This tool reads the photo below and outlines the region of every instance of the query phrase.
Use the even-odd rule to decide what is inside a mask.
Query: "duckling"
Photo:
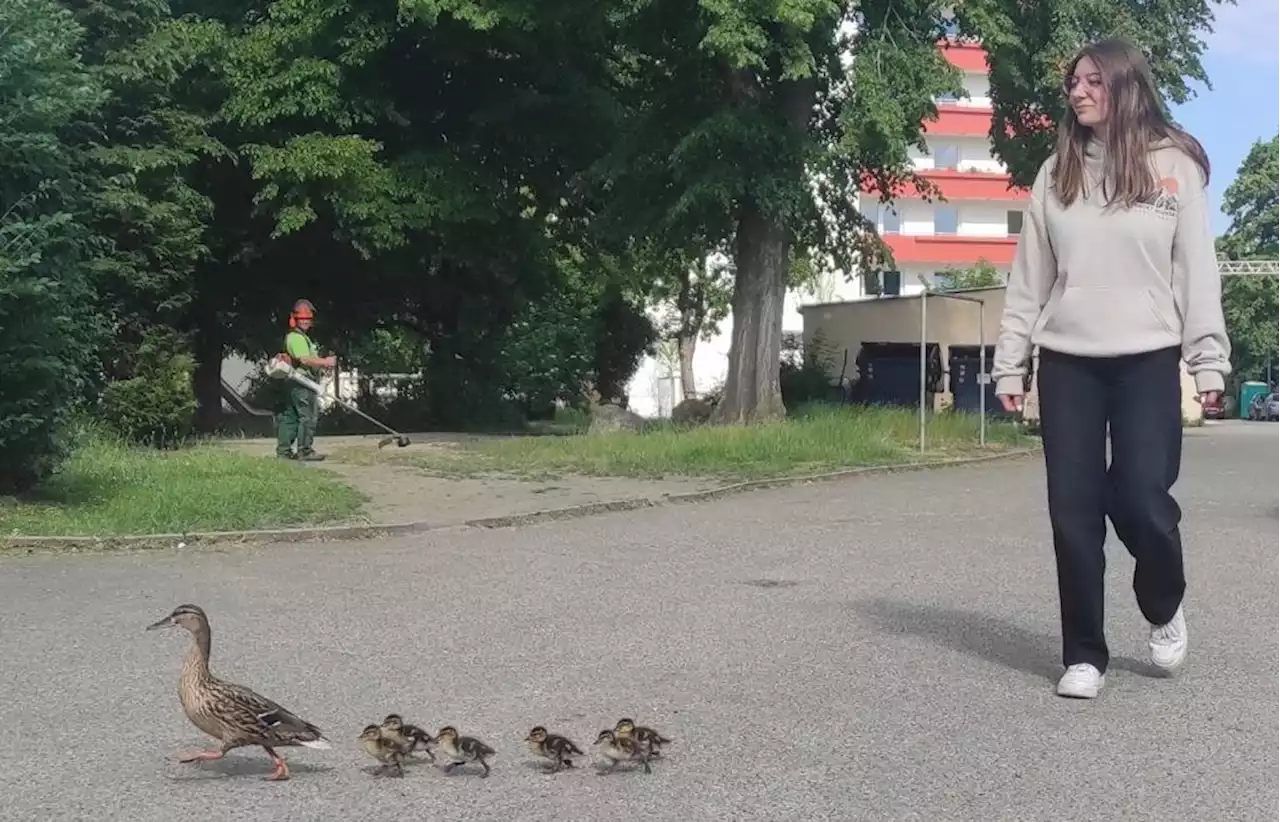
[[[633,736],[639,741],[648,745],[654,758],[662,757],[660,746],[673,742],[666,738],[653,729],[643,726],[636,726],[633,720],[629,718],[624,718],[619,720],[614,729],[615,733],[621,737]]]
[[[327,750],[332,746],[318,727],[244,686],[222,681],[210,673],[211,631],[206,612],[197,605],[185,604],[177,607],[166,617],[148,626],[147,630],[180,627],[190,632],[193,641],[184,662],[178,685],[179,698],[185,714],[198,729],[222,742],[220,748],[181,756],[178,761],[185,762],[220,760],[232,749],[248,746],[262,746],[276,766],[268,781],[283,781],[291,777],[287,764],[276,752],[275,748],[299,746]]]
[[[606,729],[600,732],[596,740],[595,745],[601,748],[603,754],[609,761],[609,765],[602,773],[611,773],[620,761],[640,761],[646,774],[652,773],[649,763],[650,751],[647,745],[630,736],[619,736],[614,730]]]
[[[466,736],[459,736],[458,732],[453,726],[445,726],[436,734],[436,744],[450,761],[442,769],[447,773],[460,764],[471,762],[479,762],[483,768],[482,778],[487,778],[491,770],[485,758],[495,755],[494,749],[477,739]]]
[[[364,751],[381,763],[374,776],[390,772],[391,776],[399,777],[403,776],[402,760],[404,755],[395,741],[387,737],[381,727],[375,724],[370,724],[365,727],[359,737]]]
[[[380,726],[383,736],[392,742],[403,756],[408,756],[420,749],[425,753],[429,761],[434,764],[434,756],[428,746],[434,742],[433,738],[421,728],[413,724],[405,723],[400,715],[392,713],[386,716]]]
[[[535,753],[549,760],[553,763],[549,773],[557,773],[564,767],[573,768],[572,755],[582,755],[582,751],[570,740],[562,735],[550,734],[544,726],[535,726],[524,740]]]

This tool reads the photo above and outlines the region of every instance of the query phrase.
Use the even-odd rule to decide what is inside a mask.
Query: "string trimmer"
[[[276,356],[268,364],[266,370],[268,376],[279,379],[287,379],[306,388],[319,396],[324,393],[322,386],[296,370],[291,364],[281,357]],[[380,440],[377,447],[380,449],[394,442],[400,448],[410,445],[409,437],[398,432],[367,414],[351,403],[337,396],[335,391],[334,400],[343,407],[357,414],[391,435]]]

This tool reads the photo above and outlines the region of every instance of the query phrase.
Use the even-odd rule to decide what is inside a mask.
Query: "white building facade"
[[[992,114],[985,51],[977,44],[948,42],[939,46],[948,60],[963,73],[964,97],[938,99],[938,119],[925,123],[926,154],[912,148],[912,160],[923,176],[937,185],[946,201],[925,202],[910,188],[897,193],[893,207],[880,202],[879,192],[867,188],[859,199],[859,211],[874,222],[894,256],[898,273],[879,277],[881,294],[910,294],[922,291],[921,276],[930,282],[938,273],[954,268],[967,268],[984,260],[1007,277],[1022,224],[1027,190],[1012,187],[1004,165],[993,156],[989,136]],[[678,358],[673,353],[644,359],[628,386],[630,409],[644,416],[667,416],[681,399]],[[847,281],[840,275],[829,278],[816,289],[788,292],[784,309],[783,332],[799,334],[804,325],[798,309],[801,305],[876,297],[874,284],[869,292],[863,276]],[[723,384],[726,373],[733,317],[728,316],[710,341],[699,341],[693,362],[697,389],[701,394]]]

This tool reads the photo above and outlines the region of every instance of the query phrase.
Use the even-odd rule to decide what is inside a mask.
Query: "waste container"
[[[951,345],[949,349],[948,364],[950,375],[949,383],[955,410],[976,414],[980,412],[980,394],[979,387],[980,359],[978,346]],[[1000,405],[995,392],[995,381],[991,380],[985,385],[986,401],[986,412],[988,416],[1003,417],[1012,416]],[[986,367],[989,375],[996,346],[990,344],[986,349]]]
[[[869,342],[862,345],[856,361],[859,377],[855,389],[855,400],[863,404],[905,406],[910,407],[918,404],[920,388],[920,344]],[[937,393],[941,381],[942,365],[940,347],[937,343],[929,343],[926,349],[926,393]]]
[[[1249,411],[1251,405],[1255,397],[1259,395],[1264,395],[1268,393],[1268,387],[1266,383],[1255,381],[1247,381],[1241,384],[1238,406],[1238,414],[1240,419],[1248,419]]]

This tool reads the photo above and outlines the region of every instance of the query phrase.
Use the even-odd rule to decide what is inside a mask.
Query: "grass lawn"
[[[201,445],[169,452],[132,448],[104,439],[90,438],[32,498],[0,505],[0,540],[7,535],[97,536],[237,530],[330,522],[351,518],[361,507],[366,498],[330,474],[290,462],[231,453],[213,445]]]
[[[334,455],[339,459],[362,462],[387,461],[410,463],[430,472],[451,475],[499,474],[545,477],[568,474],[654,478],[670,476],[713,477],[731,481],[816,473],[869,465],[899,464],[993,453],[1035,445],[1038,441],[1008,423],[988,422],[986,450],[979,447],[979,422],[976,415],[941,413],[927,419],[925,454],[918,451],[918,416],[911,409],[818,407],[804,410],[786,421],[754,426],[677,428],[659,424],[641,433],[615,433],[478,440],[450,449],[374,453],[352,449]]]

